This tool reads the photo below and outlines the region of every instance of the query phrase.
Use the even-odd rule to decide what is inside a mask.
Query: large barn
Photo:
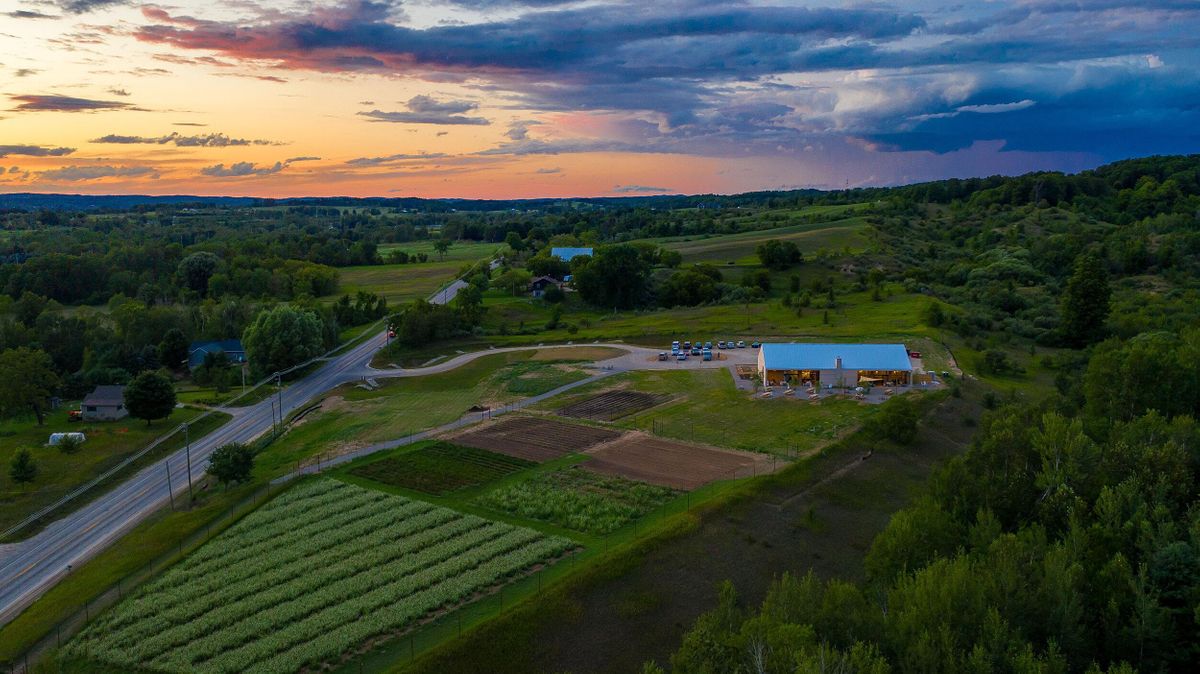
[[[758,375],[767,386],[787,384],[798,385],[811,383],[822,387],[851,388],[862,385],[906,386],[911,384],[913,368],[904,344],[842,344],[768,343],[761,346],[758,363]]]

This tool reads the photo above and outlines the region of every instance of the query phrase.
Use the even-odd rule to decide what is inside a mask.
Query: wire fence
[[[47,631],[46,635],[13,660],[0,664],[0,671],[12,674],[29,672],[46,654],[59,647],[80,631],[92,618],[134,592],[137,587],[154,577],[186,555],[213,539],[244,515],[264,504],[272,496],[283,490],[268,483],[253,492],[201,528],[179,541],[171,548],[92,596],[80,602],[78,608]]]

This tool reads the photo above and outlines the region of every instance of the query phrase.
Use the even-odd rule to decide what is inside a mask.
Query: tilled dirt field
[[[611,390],[561,408],[556,412],[562,416],[602,421],[610,421],[661,404],[671,397],[630,390]]]
[[[618,441],[606,444],[587,452],[592,457],[581,465],[584,469],[603,474],[615,475],[659,485],[690,490],[716,480],[740,478],[770,472],[772,465],[772,456],[688,444],[654,437],[639,433],[630,433]]]
[[[488,450],[537,462],[546,461],[617,439],[621,434],[615,431],[534,417],[510,417],[469,431],[453,438],[454,443]]]

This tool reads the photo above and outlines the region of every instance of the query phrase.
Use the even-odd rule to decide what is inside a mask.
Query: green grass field
[[[815,222],[721,236],[653,239],[648,240],[680,253],[685,263],[705,262],[715,264],[757,264],[755,250],[758,245],[768,240],[775,239],[796,243],[806,259],[810,259],[821,250],[833,253],[851,252],[857,253],[867,249],[869,242],[864,233],[868,226],[864,218],[855,216],[831,222]]]
[[[188,407],[176,408],[167,419],[158,420],[148,427],[144,421],[128,418],[113,422],[69,422],[66,417],[69,406],[47,414],[46,425],[39,427],[33,418],[22,418],[0,421],[0,465],[5,471],[0,489],[0,530],[5,529],[60,498],[76,487],[101,474],[144,447],[156,438],[181,424],[198,416],[204,410]],[[39,472],[32,484],[21,486],[8,479],[7,470],[14,454],[22,448],[29,448]],[[88,437],[75,454],[64,454],[55,447],[45,445],[52,432],[82,432]],[[230,418],[222,413],[208,418],[192,432],[191,439],[196,439]],[[154,455],[158,457],[182,446],[182,437],[166,442]]]
[[[555,409],[617,385],[627,385],[636,390],[650,393],[675,395],[677,401],[643,413],[618,420],[616,426],[642,430],[677,439],[789,457],[803,454],[822,446],[854,429],[875,412],[877,407],[848,400],[826,399],[817,403],[781,398],[765,400],[754,397],[752,393],[737,389],[729,372],[720,370],[678,370],[629,372],[582,388],[566,396],[541,404],[544,409]]]
[[[491,257],[502,246],[498,244],[470,242],[455,242],[447,252],[444,259],[440,259],[429,240],[405,244],[389,244],[380,246],[379,253],[385,257],[390,250],[404,250],[411,253],[423,252],[429,254],[429,261],[424,263],[355,266],[339,268],[339,292],[323,299],[332,302],[344,294],[354,295],[359,290],[378,294],[384,297],[391,307],[417,299],[426,299],[453,279],[463,267]]]

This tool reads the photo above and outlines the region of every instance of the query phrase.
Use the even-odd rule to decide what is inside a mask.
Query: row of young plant
[[[617,476],[602,475],[577,467],[539,475],[520,483],[502,488],[482,496],[477,500],[485,507],[526,518],[549,522],[573,530],[599,535],[608,534],[656,509],[679,494],[678,490],[631,480]]]
[[[463,519],[415,542],[429,547],[430,554],[381,550],[375,554],[362,555],[349,564],[323,569],[307,578],[262,593],[212,611],[191,622],[178,626],[133,645],[142,657],[159,655],[160,659],[190,664],[207,661],[227,650],[270,635],[274,632],[369,591],[380,579],[376,569],[390,565],[411,574],[443,561],[439,555],[445,551],[461,551],[502,534],[504,530],[480,526],[476,522]],[[447,535],[452,536],[444,543],[434,543]]]
[[[443,524],[461,517],[455,512],[425,506],[424,512],[407,513],[408,518],[389,527],[395,516],[391,513],[380,513],[343,528],[312,537],[306,541],[307,545],[284,549],[226,569],[192,583],[178,585],[139,596],[97,622],[99,628],[112,631],[137,623],[159,635],[167,628],[191,622],[212,610],[238,602],[267,590],[277,590],[293,584],[307,585],[314,569],[322,569],[340,563],[345,557],[373,552],[374,547],[395,545],[400,552],[434,536],[426,531],[442,531]],[[120,632],[122,639],[139,640],[143,635],[131,627]],[[154,615],[154,625],[147,625],[144,617]]]
[[[119,668],[148,668],[160,671],[289,671],[333,657],[371,636],[399,629],[429,612],[464,599],[538,563],[561,555],[573,546],[572,542],[426,504],[325,479],[296,487],[206,546],[195,556],[89,626],[66,647],[67,655],[81,655]]]

